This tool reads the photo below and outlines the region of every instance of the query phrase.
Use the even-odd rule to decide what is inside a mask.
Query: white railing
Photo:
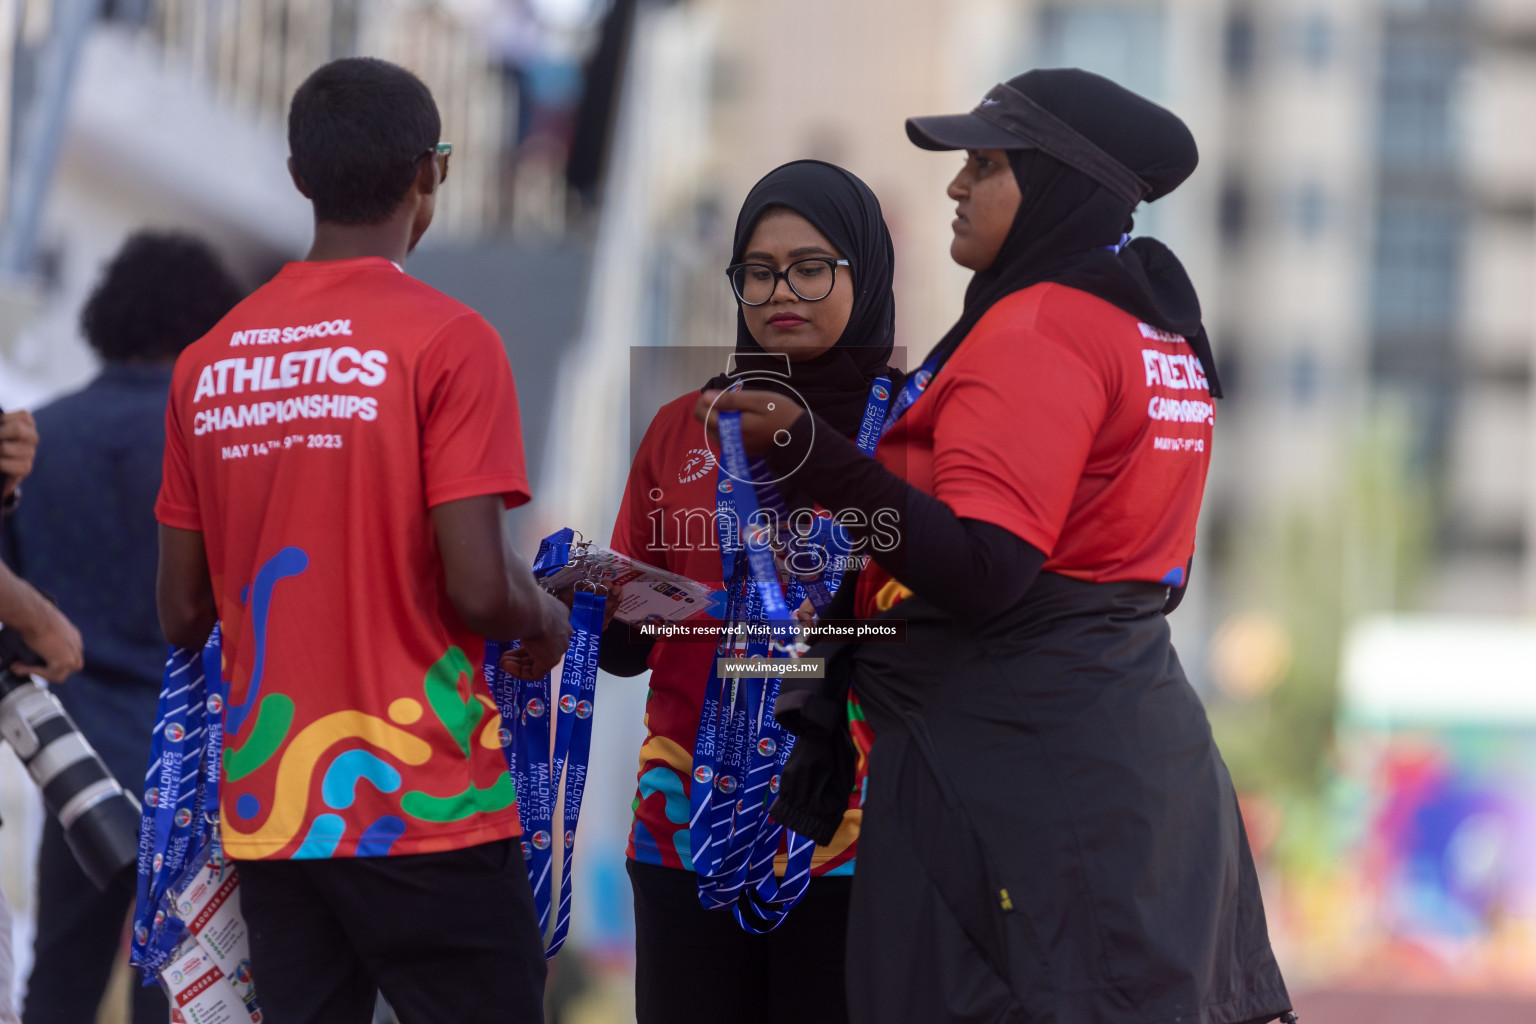
[[[455,143],[450,184],[439,200],[434,237],[472,238],[496,230],[504,221],[503,186],[515,136],[515,88],[475,25],[439,4],[422,0],[146,0],[141,31],[172,66],[211,85],[232,107],[261,118],[284,119],[292,93],[313,70],[337,56],[370,55],[397,62],[419,75],[433,91],[443,118],[443,137]]]

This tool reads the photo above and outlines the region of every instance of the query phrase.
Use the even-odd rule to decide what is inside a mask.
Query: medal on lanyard
[[[545,958],[553,957],[563,945],[568,932],[572,896],[574,844],[590,755],[598,657],[608,589],[590,575],[576,584],[570,619],[573,631],[561,670],[559,699],[555,702],[552,675],[535,681],[521,680],[500,669],[500,657],[518,644],[487,642],[483,671],[503,722],[498,734],[513,783],[523,829],[522,850],[532,887],[542,935],[554,908],[551,877],[556,846],[561,850],[560,898]],[[586,564],[591,545],[566,528],[544,539],[533,567],[536,578],[568,566]],[[564,785],[559,831],[555,827],[556,803]]]
[[[173,954],[185,931],[169,896],[190,865],[198,863],[207,845],[217,842],[219,776],[222,747],[222,713],[227,700],[221,674],[221,640],[217,625],[201,653],[173,648],[167,660],[142,803],[135,908],[131,941],[131,962],[144,972],[145,984],[153,984],[159,967]]]

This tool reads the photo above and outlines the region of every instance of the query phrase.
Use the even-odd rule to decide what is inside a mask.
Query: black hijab
[[[1186,337],[1203,366],[1213,397],[1222,394],[1195,290],[1178,258],[1160,240],[1136,237],[1117,252],[1112,250],[1132,228],[1136,201],[1038,149],[1008,149],[1010,164],[1022,195],[1018,212],[993,265],[975,275],[966,291],[963,314],[933,350],[946,359],[992,305],[1009,294],[1040,282],[1055,282],[1096,295],[1154,327]],[[1171,192],[1194,171],[1199,156],[1191,132],[1175,114],[1104,78],[1075,68],[1028,71],[1007,83],[1135,173],[1144,184],[1148,202]]]
[[[761,179],[745,198],[735,229],[731,263],[740,262],[759,219],[771,208],[782,207],[804,216],[852,265],[837,272],[852,272],[854,301],[848,324],[833,347],[814,359],[789,363],[788,387],[778,387],[776,381],[756,373],[746,386],[756,390],[777,390],[800,395],[815,413],[847,437],[857,434],[872,380],[885,373],[899,386],[902,375],[888,365],[894,344],[893,245],[877,197],[862,180],[845,169],[818,160],[799,160],[780,166]],[[736,352],[738,372],[765,369],[783,373],[784,361],[765,352],[751,336],[738,305]],[[721,389],[731,385],[733,377],[722,374],[710,380],[705,389]]]

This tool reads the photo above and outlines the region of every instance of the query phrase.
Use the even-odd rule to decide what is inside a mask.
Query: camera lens
[[[64,829],[66,840],[84,872],[103,890],[136,861],[140,811],[138,801],[117,782],[54,695],[31,680],[0,670],[0,736],[9,742],[43,795],[44,804]]]

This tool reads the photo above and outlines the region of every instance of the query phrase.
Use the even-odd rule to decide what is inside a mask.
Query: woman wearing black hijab
[[[779,926],[766,934],[751,934],[726,910],[704,910],[693,870],[689,823],[696,737],[716,647],[693,639],[634,643],[622,621],[605,630],[599,663],[610,672],[628,676],[652,669],[628,866],[634,890],[637,940],[637,1017],[639,1022],[754,1021],[840,1022],[846,1020],[843,971],[848,903],[860,812],[852,772],[835,818],[812,858],[809,888]],[[847,438],[857,435],[876,377],[902,378],[889,367],[894,331],[893,248],[877,199],[861,180],[841,168],[817,161],[796,161],[772,171],[751,190],[738,217],[729,276],[738,301],[736,351],[728,372],[705,385],[718,390],[740,381],[749,393],[768,394],[787,405],[805,401],[831,430]],[[716,456],[692,414],[698,391],[666,404],[654,417],[634,459],[611,545],[621,553],[720,588],[723,564],[714,529],[718,474]]]
[[[849,996],[851,1020],[1251,1023],[1289,1015],[1289,998],[1269,946],[1257,881],[1230,778],[1171,644],[1165,619],[1186,581],[1220,391],[1193,288],[1175,256],[1156,240],[1126,240],[1137,203],[1165,195],[1192,173],[1198,156],[1188,129],[1171,113],[1102,78],[1076,70],[1037,70],[994,88],[972,114],[909,120],[908,135],[924,149],[966,149],[967,162],[948,189],[957,206],[951,256],[975,272],[961,317],[894,402],[875,461],[853,457],[842,440],[813,430],[815,413],[767,405],[754,395],[704,395],[695,414],[716,422],[708,407],[740,410],[743,441],[777,473],[806,460],[791,484],[827,507],[903,508],[901,540],[844,585],[836,601],[860,617],[906,621],[907,643],[821,646],[829,678],[787,686],[778,703],[778,720],[800,736],[771,814],[809,837],[825,834],[850,760],[832,724],[850,680],[874,733],[849,937]]]

